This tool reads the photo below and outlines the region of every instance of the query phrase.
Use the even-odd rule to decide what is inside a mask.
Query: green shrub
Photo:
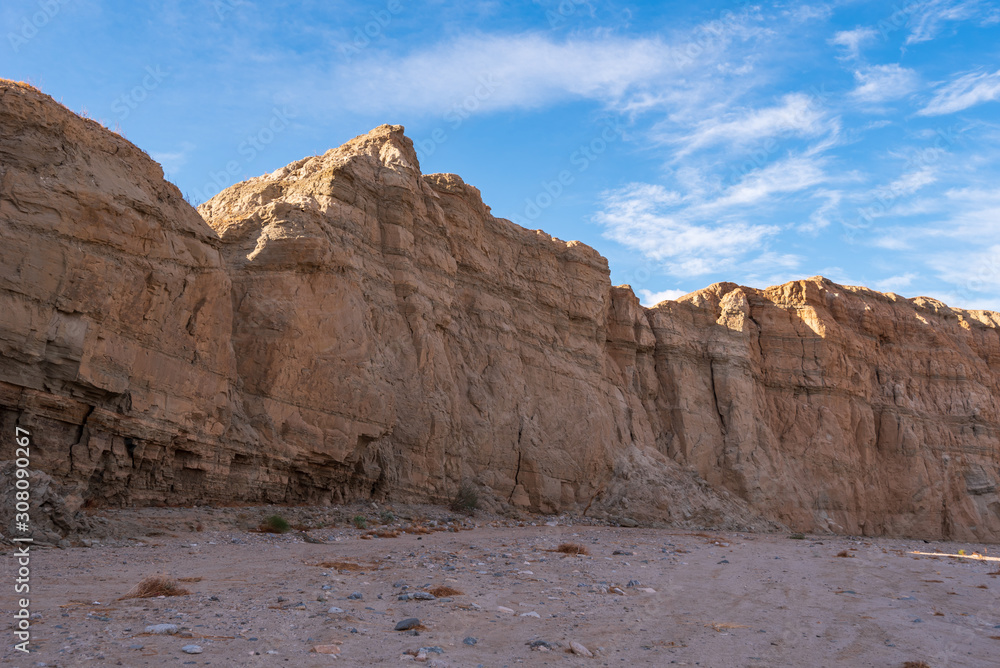
[[[393,512],[388,510],[385,510],[380,513],[380,519],[383,524],[389,524],[395,521],[396,517]]]
[[[260,528],[261,531],[272,533],[287,533],[291,528],[289,522],[279,515],[275,514],[270,516],[265,519]]]
[[[358,529],[366,529],[367,525],[367,519],[362,515],[356,515],[352,520],[354,526]]]

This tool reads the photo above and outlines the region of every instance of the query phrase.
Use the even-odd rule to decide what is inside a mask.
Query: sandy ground
[[[549,666],[899,666],[920,660],[931,666],[1000,666],[1000,613],[996,596],[1000,562],[918,555],[912,551],[989,554],[987,545],[822,536],[791,539],[788,534],[747,534],[579,525],[568,518],[532,518],[524,522],[411,511],[378,529],[401,535],[360,539],[366,533],[319,511],[295,510],[301,530],[278,535],[245,530],[266,514],[266,509],[149,509],[101,513],[109,525],[143,526],[149,537],[106,539],[89,547],[33,550],[31,566],[32,653],[14,652],[12,626],[3,642],[3,666],[347,666],[416,665],[501,667],[522,664]],[[190,595],[120,600],[140,579],[157,573],[179,579]],[[463,592],[434,600],[399,600],[399,596],[441,586]],[[0,556],[3,576],[11,583],[17,574],[10,547]],[[583,546],[589,555],[568,555],[553,551],[563,542]],[[0,598],[8,621],[15,611],[11,584]],[[173,635],[147,634],[147,625],[176,624]],[[418,630],[394,631],[398,621],[414,617],[421,621]],[[572,654],[571,642],[581,643],[594,657]],[[313,648],[326,645],[339,654],[317,654]],[[192,644],[202,649],[195,655],[181,649]]]

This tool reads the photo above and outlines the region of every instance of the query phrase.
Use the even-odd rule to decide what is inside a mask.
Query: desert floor
[[[203,508],[101,511],[93,519],[106,529],[100,539],[64,549],[33,549],[31,567],[32,653],[13,651],[13,629],[7,630],[0,663],[13,666],[366,666],[407,664],[500,667],[520,664],[550,666],[898,666],[921,661],[931,666],[1000,666],[999,561],[919,555],[913,551],[990,555],[987,545],[828,536],[687,531],[588,525],[566,517],[534,517],[523,520],[456,515],[433,507],[375,508],[368,506],[351,509]],[[176,579],[189,595],[121,599],[142,578],[159,574]],[[278,512],[297,528],[282,535],[254,531],[265,515]],[[460,592],[430,600],[399,600],[400,596],[447,586]],[[12,584],[17,567],[10,546],[0,556],[3,574]],[[8,620],[13,619],[13,586],[6,587],[0,603]],[[175,633],[149,634],[148,625],[175,624]],[[368,516],[369,530],[358,530],[350,521],[356,513]],[[584,547],[588,555],[554,551],[563,543]],[[419,618],[417,630],[393,630],[405,618]],[[575,641],[594,657],[572,652]],[[373,528],[390,537],[370,536]]]

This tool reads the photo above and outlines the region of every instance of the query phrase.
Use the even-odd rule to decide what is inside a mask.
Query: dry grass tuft
[[[179,586],[177,582],[165,576],[150,576],[145,578],[118,600],[138,598],[151,598],[161,596],[175,596],[190,595],[189,591]]]
[[[178,582],[190,583],[194,583],[202,581],[203,577],[197,576],[195,577],[189,577],[177,578]]]
[[[855,555],[851,554],[846,550],[843,550],[836,555],[836,557],[845,558],[854,558]]]
[[[431,594],[438,598],[451,597],[461,595],[465,594],[461,591],[448,586],[438,586],[427,591]]]
[[[366,570],[365,567],[355,563],[339,561],[326,561],[315,564],[317,567],[334,569],[340,571],[357,571]]]
[[[926,662],[922,661],[908,661],[904,663],[902,668],[932,668]]]
[[[550,551],[566,554],[585,555],[589,555],[587,548],[577,544],[571,543],[563,543],[553,550],[547,550]]]
[[[712,627],[715,631],[720,632],[733,629],[750,628],[749,626],[745,625],[729,623],[724,623],[714,622],[716,623],[705,624],[705,627]]]

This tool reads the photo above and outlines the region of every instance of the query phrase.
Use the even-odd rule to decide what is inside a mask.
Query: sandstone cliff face
[[[630,292],[614,303],[606,260],[582,243],[566,243],[492,217],[475,189],[453,175],[421,175],[412,145],[399,126],[382,126],[340,148],[230,188],[200,208],[221,237],[226,261],[233,269],[234,345],[251,438],[265,449],[287,448],[296,459],[296,487],[335,501],[361,494],[392,493],[397,496],[447,500],[463,482],[472,481],[514,505],[546,512],[611,504],[640,517],[749,522],[753,516],[737,503],[700,490],[692,477],[634,435],[632,414],[644,407],[622,387],[625,370],[609,354],[608,315],[616,308],[631,316],[638,306]],[[633,347],[634,326],[628,323],[622,353]],[[624,487],[626,470],[636,480]]]
[[[2,433],[12,439],[15,419],[36,431],[31,463],[59,480],[72,481],[76,506],[85,499],[121,502],[163,498],[163,490],[194,485],[199,472],[185,468],[185,458],[211,453],[231,421],[230,391],[235,369],[229,334],[231,328],[230,283],[218,249],[218,239],[172,185],[164,181],[160,167],[130,143],[89,120],[82,119],[29,87],[0,81],[0,374]]]
[[[606,260],[591,248],[493,218],[476,190],[454,175],[423,175],[401,126],[383,126],[338,148],[233,187],[194,211],[143,152],[92,122],[80,119],[34,90],[0,81],[0,325],[0,421],[9,433],[15,421],[34,430],[36,465],[72,491],[69,504],[228,501],[335,502],[359,497],[446,501],[463,482],[478,484],[490,501],[543,512],[570,511],[719,526],[771,527],[992,540],[1000,538],[997,393],[1000,316],[839,286],[818,277],[761,291],[724,283],[645,310],[627,286],[611,287]]]
[[[645,362],[657,375],[644,403],[654,424],[658,449],[677,461],[694,465],[709,482],[731,490],[773,518],[802,529],[820,527],[853,534],[996,539],[1000,534],[998,413],[1000,346],[1000,314],[981,311],[962,311],[925,298],[906,299],[861,288],[840,286],[819,277],[762,291],[722,283],[650,310],[647,316],[656,338],[654,359]]]

